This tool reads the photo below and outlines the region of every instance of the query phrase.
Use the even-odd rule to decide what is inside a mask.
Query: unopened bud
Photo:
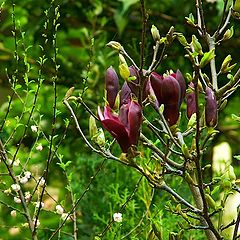
[[[121,54],[119,54],[119,63],[120,61],[119,68],[119,72],[122,78],[126,81],[128,81],[128,79],[130,76],[130,71],[126,61],[123,55]]]
[[[222,64],[221,69],[220,68],[221,73],[224,73],[222,74],[230,72],[236,65],[237,64],[234,64],[230,66],[229,65],[232,59],[231,55],[228,55],[224,60]]]
[[[223,36],[223,40],[227,40],[231,38],[233,36],[234,32],[233,26],[225,32]]]
[[[123,49],[123,48],[119,42],[114,41],[110,41],[107,45],[109,47],[115,50],[120,51]]]
[[[205,111],[205,117],[206,125],[209,127],[214,127],[217,123],[218,114],[217,107],[217,103],[215,95],[212,89],[208,87],[206,89],[205,102],[206,100]]]
[[[98,130],[97,127],[95,118],[91,115],[89,118],[89,134],[91,138],[95,136],[96,135]]]
[[[151,33],[153,38],[155,42],[160,41],[160,36],[159,31],[155,25],[152,25],[151,29]]]
[[[216,203],[212,197],[208,194],[205,194],[205,197],[208,204],[211,208],[216,209]]]
[[[197,38],[194,34],[192,37],[192,43],[191,41],[192,46],[194,49],[194,51],[201,55],[203,55],[202,47]]]
[[[105,136],[102,128],[101,127],[98,131],[96,141],[97,144],[102,147],[105,145]]]

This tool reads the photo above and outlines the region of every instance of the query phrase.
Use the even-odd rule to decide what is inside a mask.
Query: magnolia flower
[[[24,176],[28,178],[28,180],[31,176],[31,172],[30,171],[26,171],[25,173],[24,171]]]
[[[162,76],[154,72],[151,75],[150,79],[150,83],[157,100],[157,103],[158,107],[162,104],[164,104],[164,110],[163,114],[170,126],[174,125],[178,121],[179,115],[179,109],[182,102],[185,96],[186,90],[186,86],[185,81],[180,71],[178,69],[177,72],[172,74],[165,77]]]
[[[113,216],[113,220],[116,222],[122,222],[122,213],[114,213]]]
[[[212,127],[216,125],[217,123],[218,114],[217,109],[217,103],[215,95],[212,89],[208,87],[206,87],[205,94],[205,99],[206,103],[205,108],[205,118],[206,124],[208,127]]]
[[[119,89],[119,80],[117,74],[112,66],[108,68],[105,74],[105,84],[106,94],[106,98],[110,107],[113,108],[115,104],[115,102]]]
[[[142,120],[142,116],[141,107],[136,101],[131,100],[127,103],[122,105],[119,112],[118,116],[114,114],[109,106],[104,108],[104,112],[103,114],[99,106],[98,111],[98,115],[101,122],[104,128],[116,139],[124,153],[127,153],[129,148],[133,145],[136,145],[139,137]]]
[[[190,119],[193,114],[196,113],[196,103],[195,92],[193,91],[191,92],[186,95],[187,107],[187,117]],[[192,83],[189,84],[190,89],[194,89],[194,84]]]

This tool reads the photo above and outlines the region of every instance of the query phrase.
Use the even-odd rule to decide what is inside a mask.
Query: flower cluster
[[[142,120],[142,106],[135,100],[140,98],[143,102],[149,95],[153,97],[155,106],[158,108],[162,105],[164,105],[163,115],[170,126],[177,124],[179,118],[181,105],[186,96],[187,108],[187,117],[190,118],[196,111],[196,102],[193,82],[189,84],[190,92],[186,95],[186,84],[182,74],[179,69],[174,73],[162,76],[153,71],[149,77],[145,77],[144,86],[140,88],[140,76],[135,67],[132,66],[124,70],[124,83],[120,91],[119,79],[117,74],[113,67],[109,67],[106,72],[105,77],[106,101],[106,105],[103,112],[98,107],[98,117],[104,128],[116,139],[124,153],[127,153],[130,147],[137,144],[140,133],[140,131]],[[205,93],[206,104],[205,109],[205,121],[207,126],[210,127],[215,126],[217,122],[217,102],[213,90],[206,86]],[[113,111],[118,109],[118,115]],[[145,74],[146,70],[143,70],[143,74]]]
[[[133,91],[130,88],[125,81],[120,94],[120,99],[119,113],[118,115],[113,112],[113,110],[119,90],[119,80],[117,75],[114,69],[111,67],[107,69],[105,77],[107,106],[104,107],[103,114],[99,106],[98,111],[98,115],[101,122],[104,128],[109,131],[112,136],[116,139],[124,153],[127,153],[129,148],[133,145],[136,145],[139,137],[142,120],[142,109],[140,105],[137,101],[133,99],[131,95]],[[134,77],[134,69],[130,67],[130,72]]]

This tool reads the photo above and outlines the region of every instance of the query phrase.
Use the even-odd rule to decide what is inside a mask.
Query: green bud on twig
[[[160,36],[159,31],[155,25],[152,25],[151,29],[151,33],[154,40],[156,43],[158,41],[159,43],[160,39]]]
[[[75,88],[73,87],[72,87],[69,89],[68,90],[65,95],[64,99],[68,100],[69,98],[69,96],[70,98]]]
[[[212,49],[208,52],[204,53],[204,54],[200,62],[200,68],[201,68],[208,64],[215,56],[215,50],[214,48]]]
[[[95,136],[97,134],[98,130],[96,123],[96,122],[95,118],[91,115],[89,118],[89,134],[91,138]]]
[[[115,50],[119,51],[123,50],[123,49],[122,45],[118,42],[114,41],[111,41],[105,45]]]
[[[223,40],[228,40],[233,36],[234,32],[233,26],[225,32],[223,36]]]
[[[229,65],[232,59],[231,55],[228,55],[224,60],[221,66],[220,72],[224,74],[225,73],[227,73],[231,71],[236,65],[236,63],[230,66]]]
[[[192,35],[192,43],[191,41],[192,47],[193,47],[195,52],[196,52],[200,55],[203,55],[202,47],[197,38],[195,35]]]
[[[187,40],[186,39],[183,34],[177,34],[177,38],[181,45],[182,43],[183,46],[187,46],[188,44]]]
[[[212,197],[208,194],[205,194],[205,197],[208,204],[211,208],[216,209],[216,203]]]
[[[119,72],[122,78],[126,81],[128,81],[130,75],[130,71],[126,61],[123,55],[121,54],[119,54]]]

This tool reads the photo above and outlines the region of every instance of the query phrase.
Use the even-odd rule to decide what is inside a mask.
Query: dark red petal
[[[130,100],[129,101],[127,104],[122,104],[121,108],[120,106],[119,115],[119,119],[122,124],[128,129],[129,129],[128,114],[129,114]]]
[[[124,83],[121,90],[120,95],[120,105],[128,103],[128,102],[131,98],[131,90],[127,83],[128,82],[124,82]]]
[[[129,109],[128,117],[129,127],[129,134],[130,142],[132,145],[136,145],[140,134],[140,130],[142,122],[142,110],[140,104],[135,101],[131,101]]]
[[[115,103],[116,97],[118,93],[119,89],[119,80],[117,74],[112,66],[106,70],[105,77],[105,86],[107,94],[106,98],[107,98],[108,103],[111,108],[113,108]]]
[[[180,99],[181,104],[186,94],[186,83],[182,74],[180,70],[177,70],[175,77],[178,82],[180,86],[181,92]]]
[[[179,116],[179,106],[178,104],[175,104],[171,105],[164,105],[164,110],[163,114],[169,125],[171,126],[177,123]]]
[[[163,77],[160,75],[154,72],[153,72],[150,77],[150,82],[153,90],[157,99],[159,104],[162,104],[163,103],[162,94],[162,85]]]
[[[187,117],[190,119],[193,114],[196,113],[196,103],[195,94],[193,91],[192,93],[188,93],[186,96],[187,108]]]
[[[162,103],[170,105],[173,105],[178,104],[179,106],[180,100],[181,91],[180,86],[178,82],[175,78],[171,76],[166,76],[162,81],[161,87],[161,91]]]
[[[107,107],[104,107],[104,115],[103,113],[104,119],[112,119],[117,121],[118,120],[118,116],[113,113],[111,108],[109,106],[105,106]]]
[[[106,119],[106,120],[101,121],[102,124],[105,129],[108,130],[111,135],[116,139],[120,146],[123,152],[127,153],[128,150],[131,145],[127,130],[125,128],[123,124],[119,121],[114,120],[110,119]]]
[[[218,116],[217,107],[217,103],[215,95],[212,89],[208,87],[206,87],[205,93],[206,91],[205,98],[206,103],[205,108],[205,118],[206,124],[208,127],[212,127],[216,125],[217,123]]]

